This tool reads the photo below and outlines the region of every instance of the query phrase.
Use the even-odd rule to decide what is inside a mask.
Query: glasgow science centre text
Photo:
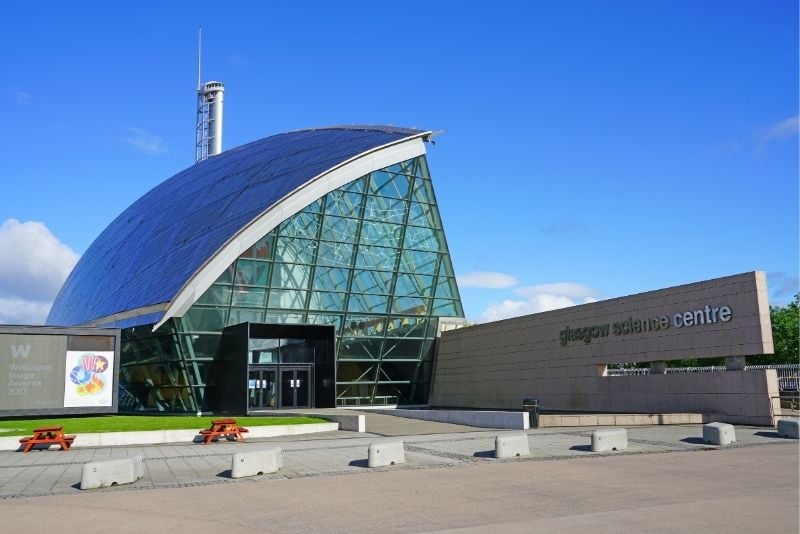
[[[567,346],[570,341],[582,341],[586,344],[590,344],[593,338],[608,337],[610,331],[615,336],[666,330],[672,327],[677,328],[689,327],[730,321],[732,317],[732,310],[728,305],[718,306],[706,306],[697,310],[674,313],[671,317],[664,315],[641,319],[633,319],[632,317],[627,320],[611,324],[597,325],[574,328],[568,326],[559,333],[560,345]]]

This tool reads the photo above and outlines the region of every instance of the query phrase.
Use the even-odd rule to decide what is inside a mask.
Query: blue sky
[[[5,5],[0,39],[0,94],[5,105],[0,138],[0,323],[40,321],[71,265],[110,221],[144,192],[193,163],[197,26],[204,26],[203,78],[222,80],[226,86],[224,143],[228,148],[283,131],[346,123],[382,123],[444,131],[429,148],[429,161],[468,318],[486,320],[755,270],[767,271],[772,304],[785,304],[798,289],[798,9],[796,1],[597,1],[591,2],[219,2],[57,3]]]

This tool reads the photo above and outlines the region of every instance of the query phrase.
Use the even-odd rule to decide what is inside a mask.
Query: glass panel
[[[361,293],[391,294],[392,273],[385,271],[356,271],[354,277],[352,291]]]
[[[305,306],[306,291],[284,290],[271,290],[269,294],[268,305],[269,308],[295,309],[303,309]]]
[[[411,202],[409,206],[408,224],[436,228],[441,228],[441,223],[435,206],[427,204],[422,204],[415,202]]]
[[[382,336],[385,329],[386,317],[374,316],[348,315],[345,322],[344,333],[345,336],[361,337]]]
[[[430,174],[426,158],[423,156],[416,159],[415,175],[419,177],[430,179]]]
[[[427,228],[409,226],[406,230],[404,244],[404,248],[421,250],[442,251],[446,250],[443,237],[441,231]]]
[[[341,334],[341,328],[343,317],[339,315],[330,315],[316,314],[308,313],[308,324],[323,325],[327,325],[334,326],[337,335]]]
[[[412,199],[419,202],[430,203],[435,203],[435,198],[430,181],[426,180],[415,180],[414,189]]]
[[[337,385],[337,404],[344,406],[356,406],[360,404],[370,404],[374,390],[374,384],[362,383],[348,383],[350,384]]]
[[[404,295],[432,297],[433,285],[435,278],[432,276],[408,274],[398,274],[397,281],[394,294],[400,296]]]
[[[206,359],[211,359],[215,358],[219,344],[222,336],[218,334],[193,334],[191,335],[185,335],[181,336],[181,343],[183,352],[187,358]]]
[[[351,243],[336,243],[320,242],[318,264],[323,265],[328,265],[349,267],[351,263],[354,247]]]
[[[251,338],[248,343],[249,357],[249,363],[253,364],[268,363],[277,363],[279,360],[279,339],[261,339]]]
[[[437,284],[436,289],[435,296],[439,298],[454,298],[458,294],[457,291],[456,280],[453,278],[444,277],[440,276]]]
[[[266,296],[266,289],[257,287],[247,287],[235,286],[232,295],[232,306],[242,306],[259,307],[263,308]]]
[[[402,200],[382,198],[384,197],[367,196],[364,214],[364,220],[371,220],[383,222],[398,223],[402,223],[404,218],[407,202]]]
[[[220,330],[226,325],[225,321],[227,314],[227,309],[223,308],[206,308],[194,306],[187,313],[183,318],[185,325],[185,330],[190,331],[215,331]]]
[[[305,314],[295,313],[285,313],[267,312],[264,322],[266,323],[279,324],[300,324],[305,322]]]
[[[289,339],[280,339],[280,359],[281,363],[314,363],[315,344],[314,340],[298,339]]]
[[[337,293],[313,291],[311,294],[309,309],[313,310],[332,311],[343,311],[345,303],[346,293]]]
[[[358,338],[344,337],[340,343],[338,360],[349,359],[379,359],[382,340],[378,338]]]
[[[449,255],[447,254],[443,254],[441,264],[439,268],[439,276],[447,276],[452,278],[455,277]]]
[[[446,317],[452,317],[461,316],[460,309],[456,306],[457,301],[453,300],[435,299],[434,302],[434,306],[432,314],[434,315]]]
[[[257,309],[253,309],[231,308],[228,324],[231,325],[247,322],[253,322],[258,323],[262,322],[263,310]]]
[[[220,284],[232,284],[235,267],[235,263],[227,267],[226,269],[220,276],[215,283]]]
[[[391,337],[425,338],[426,330],[428,323],[428,319],[421,317],[393,317],[388,321],[386,336]]]
[[[286,236],[306,238],[316,238],[319,227],[319,215],[304,212],[300,212],[281,224],[279,230],[280,236]]]
[[[341,362],[337,368],[337,381],[342,382],[375,382],[376,375],[378,367],[376,363],[368,362]]]
[[[236,283],[240,285],[244,285],[267,286],[269,267],[271,265],[267,262],[241,259],[237,261]]]
[[[404,250],[400,262],[400,271],[407,272],[412,272],[418,274],[428,274],[432,275],[436,273],[438,258],[438,254],[434,252],[412,251]]]
[[[312,213],[322,213],[322,207],[323,199],[318,199],[302,210],[303,212]]]
[[[389,297],[387,296],[371,294],[363,294],[351,293],[348,303],[348,311],[353,312],[386,313],[387,310]]]
[[[274,288],[307,289],[310,281],[311,266],[306,265],[286,264],[275,263],[273,270],[271,285]]]
[[[426,299],[415,297],[398,297],[394,299],[392,307],[392,312],[408,315],[427,315],[430,308],[430,299]]]
[[[358,229],[358,221],[354,219],[350,219],[326,215],[324,219],[321,239],[329,241],[333,241],[356,242]]]
[[[386,171],[393,173],[405,174],[413,177],[414,170],[415,158],[413,158],[402,162],[398,163],[385,168]]]
[[[420,379],[420,374],[425,373],[421,369],[423,364],[416,362],[385,362],[381,362],[379,378],[378,381],[416,381]]]
[[[428,362],[432,362],[434,355],[435,344],[435,339],[427,339],[423,342],[423,346],[421,352],[421,359]],[[425,380],[429,380],[426,377]]]
[[[395,338],[391,339],[387,338],[384,349],[383,359],[419,359],[420,352],[422,345],[422,340],[416,339]],[[406,381],[412,377],[405,377]]]
[[[280,238],[277,243],[275,256],[276,261],[288,263],[313,263],[316,250],[316,242],[312,240]]]
[[[360,242],[365,244],[392,247],[399,247],[402,231],[402,226],[393,224],[370,221],[365,221],[362,226]]]
[[[360,217],[364,199],[363,195],[357,193],[340,190],[331,191],[326,197],[325,212],[327,214],[346,217]]]
[[[345,268],[327,267],[320,266],[315,269],[313,288],[318,289],[332,291],[347,291],[348,278],[350,274],[350,270]]]
[[[410,179],[404,175],[394,174],[382,170],[371,173],[369,184],[369,193],[385,197],[400,198],[407,198],[410,190]]]
[[[197,304],[205,304],[227,306],[230,304],[231,290],[231,286],[219,285],[213,285],[197,300]]]
[[[358,254],[356,260],[356,267],[377,270],[387,270],[391,271],[395,268],[396,260],[399,250],[397,249],[364,245],[360,245]]]
[[[366,177],[361,177],[347,185],[339,189],[346,191],[358,193],[362,193],[365,191],[365,187]]]
[[[242,254],[239,258],[252,258],[265,260],[272,259],[272,254],[274,237],[274,233],[270,232],[253,246]]]

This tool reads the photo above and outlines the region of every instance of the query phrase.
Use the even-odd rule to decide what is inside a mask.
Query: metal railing
[[[775,364],[773,365],[747,365],[744,370],[752,370],[773,369],[777,370],[779,391],[796,391],[800,390],[800,364]],[[697,367],[678,367],[666,368],[666,374],[676,374],[725,371],[726,366],[699,366]],[[607,370],[607,376],[628,376],[645,375],[650,374],[650,368],[616,368]]]

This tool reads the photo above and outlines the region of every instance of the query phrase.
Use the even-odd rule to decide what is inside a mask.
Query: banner
[[[114,362],[114,351],[66,351],[64,402],[64,407],[87,407],[112,406],[113,390],[115,386],[113,378]]]

